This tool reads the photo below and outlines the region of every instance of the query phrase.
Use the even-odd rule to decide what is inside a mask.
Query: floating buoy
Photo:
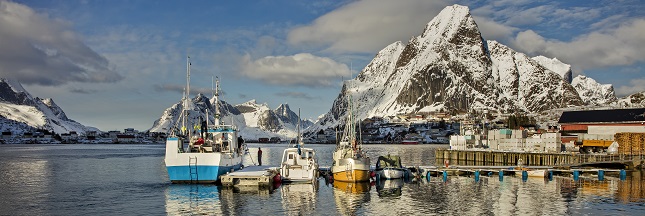
[[[604,170],[598,170],[598,179],[599,181],[603,181],[604,179]]]
[[[276,174],[273,179],[275,183],[276,181],[277,183],[281,182],[281,175],[280,174]]]
[[[626,180],[626,171],[622,169],[620,171],[619,178],[620,176],[620,180]]]

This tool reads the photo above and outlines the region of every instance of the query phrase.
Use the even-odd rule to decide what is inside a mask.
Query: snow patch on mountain
[[[617,101],[614,90],[613,86],[610,84],[601,84],[597,82],[593,79],[585,76],[579,75],[573,79],[572,84],[577,91],[584,102],[588,105],[603,105],[612,103]]]
[[[614,106],[623,107],[645,107],[645,92],[638,92],[619,99],[615,102],[613,104]]]
[[[541,65],[550,70],[556,73],[569,83],[573,82],[572,81],[572,74],[571,65],[562,62],[556,58],[548,58],[544,56],[537,56],[532,58],[532,59],[536,61]]]

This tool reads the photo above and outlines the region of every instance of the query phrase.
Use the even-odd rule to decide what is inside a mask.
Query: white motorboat
[[[310,148],[304,148],[304,144],[300,136],[299,123],[298,126],[298,137],[295,146],[284,150],[280,170],[282,181],[289,182],[312,182],[316,181],[319,175],[317,158],[314,149]]]
[[[396,155],[389,155],[385,156],[379,156],[377,161],[375,170],[376,174],[382,179],[397,179],[404,178],[407,171],[407,169],[402,166],[401,163],[400,157]]]

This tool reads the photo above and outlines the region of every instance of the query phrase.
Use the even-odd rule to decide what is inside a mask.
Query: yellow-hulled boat
[[[355,119],[353,114],[351,94],[347,93],[349,106],[348,113],[342,139],[340,139],[333,154],[333,163],[331,169],[334,181],[353,182],[362,182],[369,181],[370,177],[370,158],[365,153],[362,148],[362,143],[357,140]]]
[[[369,157],[365,156],[361,150],[355,150],[351,147],[347,148],[342,147],[344,144],[340,144],[337,148],[333,155],[333,165],[331,169],[333,176],[334,181],[353,182],[362,182],[369,181],[370,177],[370,161]]]

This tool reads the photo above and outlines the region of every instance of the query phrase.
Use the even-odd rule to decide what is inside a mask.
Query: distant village
[[[165,133],[156,133],[140,132],[132,128],[127,128],[122,131],[110,131],[106,132],[92,131],[81,132],[71,131],[68,133],[59,134],[49,131],[40,129],[33,132],[25,132],[21,134],[14,134],[9,131],[2,132],[2,136],[0,138],[0,143],[5,144],[136,144],[159,143],[163,143],[166,137]]]
[[[459,131],[459,122],[453,118],[447,113],[437,112],[427,113],[403,114],[395,116],[385,117],[374,117],[363,120],[360,125],[361,136],[363,143],[370,144],[390,144],[394,143],[415,144],[445,144],[449,143],[449,136]],[[334,144],[342,132],[341,129],[333,128],[330,128],[310,134],[305,134],[304,143]]]

